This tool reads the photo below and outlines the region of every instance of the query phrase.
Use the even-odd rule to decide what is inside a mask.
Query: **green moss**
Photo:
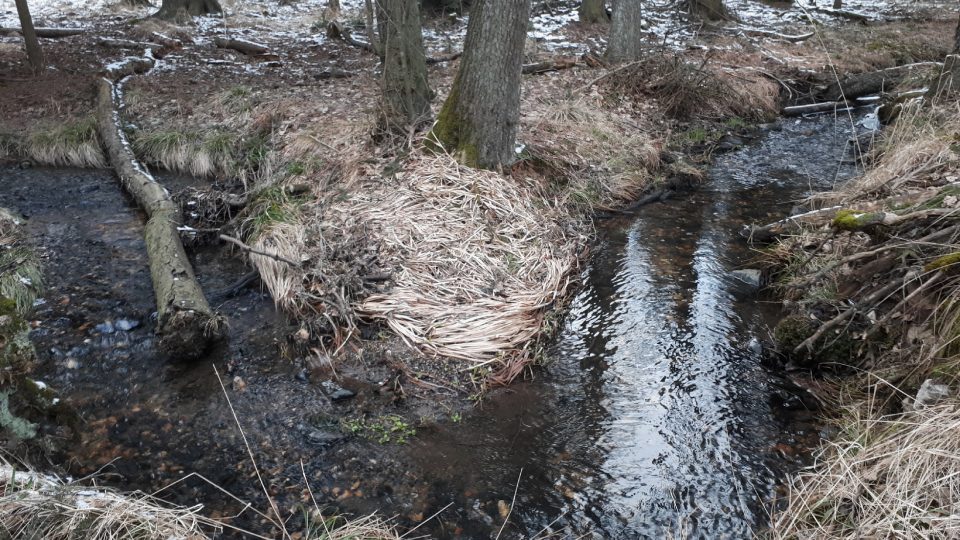
[[[10,404],[11,392],[7,391],[0,391],[0,430],[9,434],[18,440],[29,440],[37,437],[37,425],[30,422],[16,415],[11,411]]]
[[[436,152],[448,152],[458,157],[464,165],[475,167],[478,161],[478,150],[475,144],[471,143],[469,134],[467,130],[467,124],[458,112],[460,95],[460,79],[459,72],[454,81],[449,94],[437,118],[435,125],[426,138],[425,145],[427,149]]]
[[[944,269],[948,269],[952,273],[957,271],[960,267],[960,252],[955,252],[940,257],[932,261],[924,266],[924,271],[929,272]]]
[[[774,330],[773,336],[778,347],[783,353],[789,353],[815,332],[816,328],[814,322],[809,318],[799,315],[791,315],[782,319],[777,325]]]
[[[885,214],[882,212],[872,212],[864,213],[845,209],[837,212],[832,224],[835,229],[843,231],[859,231],[871,226],[882,223]]]

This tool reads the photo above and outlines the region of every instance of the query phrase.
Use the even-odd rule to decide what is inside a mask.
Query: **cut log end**
[[[167,309],[164,315],[158,322],[157,332],[159,336],[159,348],[174,359],[185,360],[196,360],[206,354],[213,345],[225,338],[227,327],[225,320],[219,315],[208,311],[202,311],[178,309]]]

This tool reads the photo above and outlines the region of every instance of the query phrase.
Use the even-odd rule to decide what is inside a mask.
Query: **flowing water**
[[[316,386],[298,379],[298,365],[283,354],[291,329],[262,293],[253,289],[215,304],[233,321],[231,343],[195,365],[174,365],[154,350],[150,315],[152,299],[138,215],[103,171],[0,169],[0,204],[28,214],[28,231],[47,259],[48,293],[37,309],[34,335],[41,361],[37,375],[62,390],[86,416],[88,437],[71,455],[96,466],[110,461],[122,487],[153,489],[194,470],[242,496],[255,500],[258,491],[210,363],[216,364],[234,390],[235,405],[267,474],[291,479],[273,495],[302,497],[302,475],[309,478],[320,498],[352,512],[381,511],[411,525],[446,506],[446,510],[419,530],[437,537],[488,538],[496,536],[511,501],[514,509],[502,538],[529,536],[541,531],[606,538],[746,538],[765,521],[765,513],[779,483],[818,439],[797,392],[766,362],[763,348],[780,308],[731,272],[751,265],[755,256],[738,232],[744,223],[776,221],[807,191],[826,188],[852,172],[847,149],[851,120],[822,117],[779,123],[755,141],[718,158],[702,188],[605,222],[562,329],[550,350],[550,364],[533,379],[496,392],[461,419],[426,428],[407,445],[384,447],[325,431],[320,419],[369,406],[363,395],[344,404],[332,404]],[[245,272],[243,266],[211,250],[199,250],[193,258],[206,291],[220,289]],[[167,492],[175,501],[231,509],[218,492],[195,479]]]

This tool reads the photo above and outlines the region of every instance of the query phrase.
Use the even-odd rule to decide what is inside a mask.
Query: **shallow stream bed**
[[[346,370],[340,383],[356,396],[334,402],[304,367],[290,336],[296,332],[256,287],[214,303],[231,320],[231,340],[206,359],[189,365],[172,362],[155,351],[151,316],[153,299],[142,240],[142,219],[105,171],[0,168],[0,204],[26,215],[28,234],[45,256],[48,288],[36,310],[33,337],[41,359],[37,377],[60,389],[83,414],[85,436],[69,450],[78,474],[104,467],[104,482],[151,492],[195,471],[254,504],[264,503],[212,363],[222,376],[274,497],[287,509],[307,500],[306,480],[322,503],[356,513],[379,511],[410,527],[446,507],[417,531],[438,537],[490,538],[496,535],[515,496],[513,511],[501,538],[529,537],[542,531],[607,538],[746,538],[765,522],[765,512],[781,481],[817,441],[817,431],[795,390],[763,362],[764,348],[780,308],[732,272],[750,266],[755,255],[738,232],[744,223],[778,220],[807,191],[826,188],[852,172],[847,149],[851,120],[824,117],[781,123],[744,148],[718,157],[703,188],[603,223],[579,292],[549,353],[550,363],[535,379],[494,392],[478,406],[461,414],[462,398],[423,405],[394,404],[396,396],[381,390],[393,372],[375,353]],[[383,445],[343,433],[339,419],[398,413],[419,430],[409,443]],[[242,263],[217,249],[203,248],[191,255],[206,292],[222,289],[247,272]],[[201,480],[193,478],[162,493],[179,503],[205,502],[216,515],[235,511],[237,506]],[[246,527],[264,526],[255,516],[236,522]]]

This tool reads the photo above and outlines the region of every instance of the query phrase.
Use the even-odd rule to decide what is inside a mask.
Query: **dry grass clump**
[[[235,155],[239,137],[227,131],[211,130],[207,133],[172,131],[157,131],[135,134],[132,141],[135,152],[145,161],[168,170],[204,177],[216,175],[224,176],[236,173],[237,167]]]
[[[307,252],[310,260],[300,269],[268,257],[254,256],[253,260],[278,303],[298,312],[333,319],[355,313],[361,317],[383,321],[409,344],[431,354],[463,360],[476,366],[506,363],[506,353],[525,348],[540,331],[545,310],[565,294],[577,261],[575,250],[583,240],[563,225],[568,221],[558,200],[547,199],[538,185],[522,179],[461,167],[449,156],[418,155],[411,158],[393,178],[377,177],[326,203],[303,208],[299,215],[311,217],[277,220],[255,238],[257,247],[289,256]],[[336,268],[382,275],[354,275],[361,283],[345,284],[343,274],[330,271]],[[389,286],[374,286],[368,282],[389,279]],[[339,287],[338,297],[351,303],[329,300]],[[304,218],[313,225],[305,228],[299,220]],[[355,245],[347,251],[336,247]]]
[[[54,126],[39,129],[29,133],[21,147],[20,151],[30,159],[42,165],[102,168],[106,166],[106,160],[103,154],[95,118],[91,116],[80,119],[64,122]]]
[[[210,538],[205,531],[217,532],[220,528],[216,523],[197,514],[201,506],[188,508],[171,506],[150,496],[138,493],[123,494],[104,488],[65,483],[56,478],[18,469],[3,461],[0,465],[0,530],[5,538],[18,539],[72,540],[79,538],[90,540],[125,540],[134,538],[148,540],[167,540],[171,539],[198,540]]]
[[[316,510],[317,517],[310,516],[303,534],[303,540],[399,540],[403,538],[391,523],[375,514],[365,516],[351,520],[347,520],[340,516],[328,517],[324,516]]]
[[[660,165],[661,143],[635,125],[629,118],[604,109],[601,104],[588,97],[541,100],[532,106],[524,119],[522,139],[528,143],[523,159],[559,186],[557,193],[574,206],[584,205],[590,210],[612,208],[634,200],[649,188]]]
[[[812,468],[798,476],[790,487],[786,510],[775,514],[771,530],[771,537],[784,539],[829,538],[845,539],[874,538],[947,539],[960,536],[960,403],[954,400],[949,403],[899,415],[885,415],[853,409],[838,440],[823,445]]]
[[[676,55],[653,54],[642,60],[629,64],[610,72],[602,84],[608,94],[638,97],[654,97],[668,116],[681,120],[739,117],[750,120],[762,120],[772,116],[778,111],[779,89],[776,83],[765,78],[755,71],[739,70],[717,66],[705,59],[695,63]]]

